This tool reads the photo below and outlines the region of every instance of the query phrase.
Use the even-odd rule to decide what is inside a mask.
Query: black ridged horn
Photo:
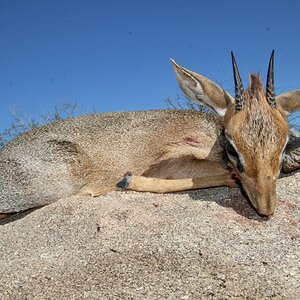
[[[267,77],[266,92],[266,97],[268,102],[272,108],[276,108],[275,96],[274,81],[274,51],[273,49],[270,59],[269,64]]]
[[[243,102],[244,102],[243,98],[244,88],[243,90],[243,85],[241,79],[236,62],[233,52],[231,51],[232,62],[233,68],[234,77],[235,87],[235,95],[236,111],[240,111],[243,107]]]

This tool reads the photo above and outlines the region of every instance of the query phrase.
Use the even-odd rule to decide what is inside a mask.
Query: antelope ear
[[[289,113],[295,112],[300,110],[300,89],[292,91],[282,94],[281,94],[276,97],[276,101],[285,112],[287,114],[291,114]]]
[[[210,108],[220,116],[224,116],[226,112],[227,108],[230,103],[234,103],[234,98],[225,91],[219,86],[210,80],[203,76],[188,70],[178,65],[175,61],[171,59],[179,86],[187,97],[191,100],[198,104],[206,106]]]

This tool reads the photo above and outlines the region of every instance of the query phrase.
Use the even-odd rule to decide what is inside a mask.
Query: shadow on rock
[[[42,207],[39,207],[37,208],[30,209],[22,212],[17,213],[13,213],[4,219],[0,220],[0,226],[2,226],[8,224],[17,220],[23,219],[25,217],[31,213]]]
[[[230,208],[234,210],[238,214],[244,217],[252,220],[261,221],[266,221],[266,218],[261,216],[257,214],[254,208],[250,202],[247,198],[246,194],[240,189],[234,188],[211,188],[207,189],[198,190],[193,192],[188,192],[190,198],[196,201],[214,202],[223,207]]]

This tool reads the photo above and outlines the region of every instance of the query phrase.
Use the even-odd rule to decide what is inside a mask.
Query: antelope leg
[[[196,189],[221,186],[236,187],[235,181],[229,173],[227,174],[205,177],[196,178],[176,179],[164,179],[139,176],[128,174],[124,176],[123,180],[117,183],[117,186],[124,189],[144,192],[165,193]]]

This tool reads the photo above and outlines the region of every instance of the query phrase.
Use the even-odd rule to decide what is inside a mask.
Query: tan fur
[[[230,174],[226,173],[228,174],[196,178],[176,179],[171,180],[167,179],[149,178],[142,176],[132,176],[127,189],[130,190],[145,192],[165,193],[182,191],[202,188],[223,186],[234,187],[236,186],[235,182],[232,178]]]
[[[276,191],[275,193],[276,180],[279,175],[281,166],[281,155],[284,149],[287,139],[289,130],[285,115],[281,109],[272,109],[266,99],[265,92],[260,77],[252,75],[250,79],[250,84],[244,95],[244,109],[236,113],[233,105],[228,111],[224,120],[225,134],[231,138],[236,146],[238,153],[241,154],[245,161],[245,171],[239,174],[240,180],[250,199],[253,204],[260,213],[268,215],[273,213],[275,209],[276,199]]]
[[[109,113],[83,116],[54,123],[26,133],[10,143],[0,151],[0,212],[5,213],[16,212],[45,205],[71,195],[81,194],[100,195],[116,189],[115,184],[121,179],[123,174],[129,170],[135,174],[170,179],[211,176],[226,174],[226,165],[223,160],[224,154],[222,143],[222,124],[216,117],[194,111],[161,110],[120,113]]]
[[[116,188],[115,184],[122,179],[122,174],[130,170],[137,175],[130,184],[136,184],[135,189],[144,191],[146,186],[152,191],[173,191],[204,186],[232,185],[233,181],[227,168],[228,162],[224,148],[226,143],[224,132],[235,144],[238,151],[245,161],[245,172],[241,173],[234,167],[233,173],[239,178],[252,203],[260,214],[269,215],[274,212],[276,199],[275,184],[280,170],[281,156],[288,134],[288,126],[282,109],[273,109],[268,105],[260,79],[252,76],[250,85],[245,94],[245,108],[239,112],[235,111],[234,98],[210,80],[184,68],[173,62],[178,81],[184,92],[193,100],[209,107],[219,114],[220,118],[209,114],[191,111],[162,110],[88,115],[61,121],[33,130],[17,138],[0,151],[0,213],[5,214],[42,206],[72,195],[85,194],[96,196],[106,193]],[[292,170],[300,167],[297,159],[300,146],[289,150],[290,158],[282,161],[289,166],[284,169]],[[294,111],[299,106],[300,102],[295,93],[291,93],[293,101],[299,103],[291,106]],[[287,111],[286,100],[281,100],[277,105]],[[191,178],[180,182],[175,180]]]
[[[299,105],[300,99],[300,89],[293,91],[282,94],[276,97],[276,101],[285,112],[289,114],[290,113],[298,111],[300,108],[300,103]]]
[[[269,104],[266,97],[266,94],[259,76],[251,75],[249,87],[242,96],[244,100],[241,110],[237,110],[235,100],[225,92],[220,87],[216,88],[210,81],[195,73],[184,68],[173,62],[174,69],[180,86],[187,96],[194,101],[207,106],[214,110],[223,119],[225,135],[229,143],[237,153],[240,170],[240,172],[235,157],[231,164],[234,168],[233,172],[241,182],[252,204],[261,215],[273,215],[276,203],[276,180],[280,172],[281,164],[284,170],[294,170],[300,167],[298,160],[300,143],[293,141],[293,146],[287,146],[285,155],[282,154],[288,140],[289,130],[286,118],[287,113],[299,110],[300,106],[300,95],[299,90],[290,92],[276,97],[277,108]]]

